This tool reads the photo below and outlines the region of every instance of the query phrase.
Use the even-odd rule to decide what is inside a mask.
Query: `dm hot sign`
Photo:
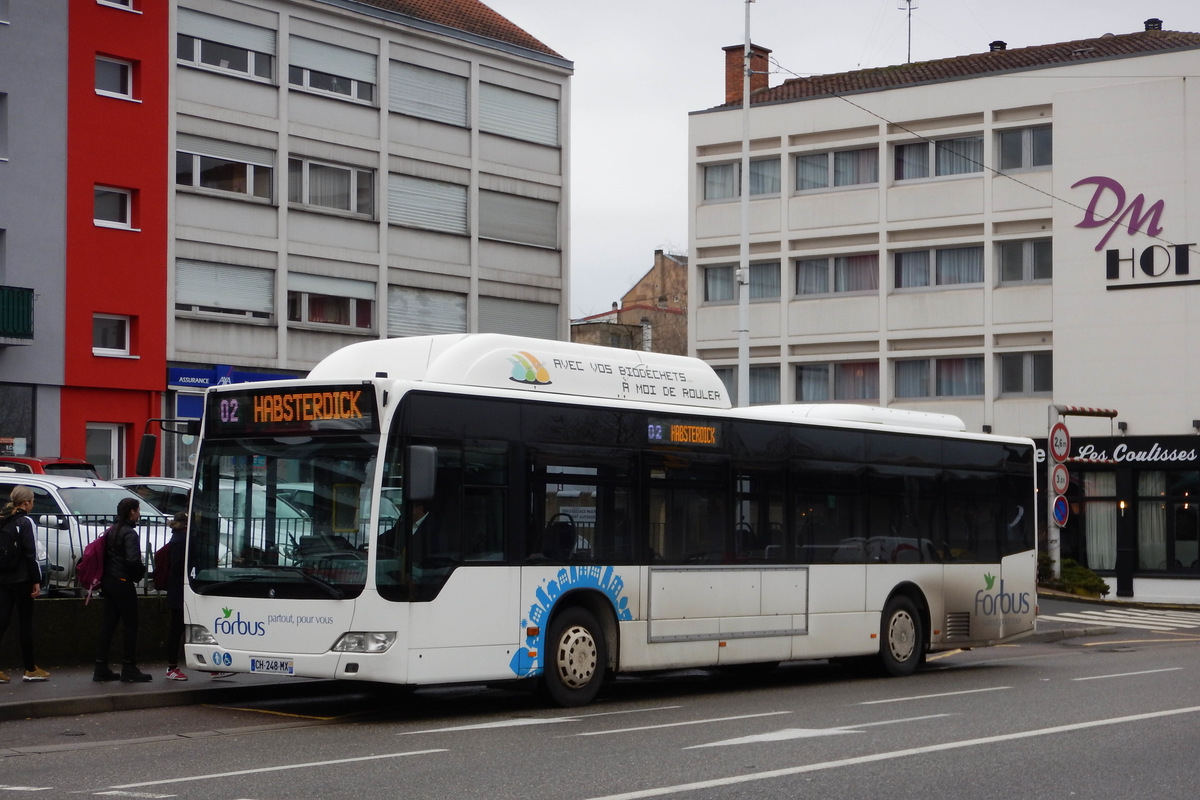
[[[1109,285],[1108,289],[1123,289],[1167,285],[1192,284],[1200,281],[1190,279],[1190,248],[1197,243],[1154,244],[1142,249],[1104,249],[1117,231],[1125,230],[1129,236],[1142,232],[1151,237],[1158,237],[1164,230],[1160,223],[1166,204],[1161,198],[1150,204],[1142,192],[1131,198],[1119,180],[1103,176],[1092,176],[1076,182],[1071,188],[1092,187],[1093,194],[1077,227],[1086,229],[1095,228],[1105,230],[1094,249],[1106,253],[1106,280],[1124,282],[1118,285]]]

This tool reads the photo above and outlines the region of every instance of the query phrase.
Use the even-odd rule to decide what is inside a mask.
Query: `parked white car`
[[[17,473],[0,473],[0,497],[8,497],[15,485],[26,485],[34,492],[34,505],[30,515],[37,526],[37,540],[45,549],[48,561],[47,586],[53,589],[66,589],[75,587],[75,564],[87,544],[100,535],[114,522],[119,501],[128,497],[140,501],[141,519],[138,526],[143,539],[143,558],[152,569],[154,551],[169,539],[168,517],[151,504],[119,485],[98,479]]]

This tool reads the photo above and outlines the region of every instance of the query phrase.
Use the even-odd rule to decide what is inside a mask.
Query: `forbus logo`
[[[994,589],[996,578],[989,573],[984,575],[986,586],[976,592],[974,609],[975,614],[985,616],[1025,614],[1031,612],[1030,592],[1006,592],[1004,588],[1004,580],[1000,581],[998,590]]]
[[[229,608],[222,608],[223,617],[219,617],[214,620],[214,628],[216,633],[226,635],[251,636],[265,636],[265,626],[263,622],[256,622],[241,619],[240,612],[235,615],[233,610]]]

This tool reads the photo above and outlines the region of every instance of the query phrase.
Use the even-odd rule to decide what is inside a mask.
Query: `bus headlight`
[[[186,643],[204,645],[213,645],[217,644],[216,639],[206,627],[202,625],[189,624],[185,626],[184,638]]]
[[[347,632],[341,636],[331,649],[335,652],[364,653],[381,653],[386,651],[395,643],[397,632]]]

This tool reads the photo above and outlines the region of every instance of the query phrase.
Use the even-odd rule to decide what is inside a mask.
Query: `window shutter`
[[[467,126],[467,78],[392,60],[390,64],[389,97],[389,111],[463,127]]]
[[[467,187],[405,175],[390,174],[388,186],[388,219],[390,223],[466,235],[468,233],[467,218]]]
[[[209,139],[179,132],[176,143],[178,151],[221,158],[248,164],[253,164],[273,167],[275,163],[275,151],[238,143]]]
[[[491,84],[481,83],[479,91],[479,129],[485,131],[550,146],[559,146],[558,113],[558,100],[531,94]]]
[[[274,313],[274,272],[267,269],[176,259],[176,302],[183,305],[200,306],[265,313]]]
[[[553,248],[558,246],[558,203],[496,192],[481,190],[479,194],[479,233],[481,237]]]
[[[373,84],[377,84],[376,56],[370,54],[293,35],[290,39],[290,65],[316,70],[329,74]]]
[[[479,299],[478,332],[499,333],[547,339],[558,339],[558,307],[550,304],[482,296]]]
[[[456,293],[400,286],[388,286],[387,333],[390,337],[467,332],[466,296]]]
[[[375,300],[375,284],[370,282],[304,273],[289,272],[287,276],[288,283],[287,287],[289,291],[298,291],[337,297],[371,300]]]
[[[195,11],[187,8],[178,8],[178,30],[181,34],[271,55],[276,55],[276,32],[273,30]]]

